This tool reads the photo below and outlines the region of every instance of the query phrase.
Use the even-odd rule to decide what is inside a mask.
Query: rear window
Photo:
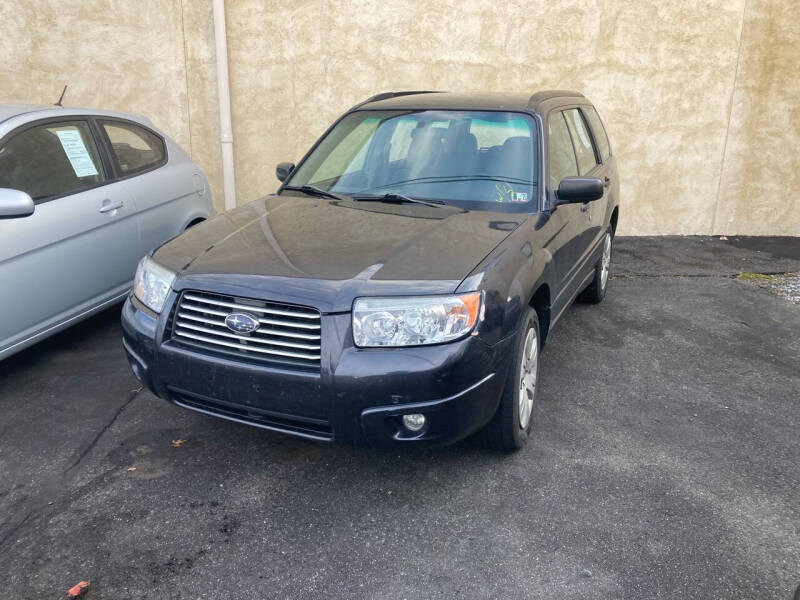
[[[164,162],[165,156],[164,144],[161,138],[152,132],[144,128],[133,124],[114,121],[104,121],[102,125],[111,145],[113,154],[119,171],[121,175],[126,175],[147,170],[155,167]]]

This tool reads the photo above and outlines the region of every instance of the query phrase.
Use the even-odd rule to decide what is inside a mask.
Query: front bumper
[[[421,444],[444,445],[462,439],[487,424],[497,409],[507,370],[513,341],[510,337],[490,347],[474,335],[456,342],[434,346],[361,349],[352,344],[349,313],[322,315],[322,362],[320,372],[304,372],[210,355],[178,344],[165,335],[165,319],[151,313],[133,298],[127,300],[122,310],[123,344],[135,375],[151,392],[177,405],[225,419],[316,440],[371,444],[375,446]],[[427,421],[421,431],[413,433],[402,426],[402,414],[423,413]]]

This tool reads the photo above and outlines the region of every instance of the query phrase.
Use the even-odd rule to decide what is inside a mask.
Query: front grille
[[[169,387],[169,392],[174,402],[180,406],[208,414],[264,428],[298,435],[319,440],[333,440],[333,431],[328,421],[320,419],[281,414],[252,407],[209,398]]]
[[[183,291],[170,319],[171,338],[174,342],[210,353],[236,357],[247,362],[270,363],[310,370],[319,370],[320,364],[321,317],[319,311],[312,308],[199,291]],[[249,334],[235,333],[226,326],[225,319],[232,312],[247,312],[259,320],[259,329]]]

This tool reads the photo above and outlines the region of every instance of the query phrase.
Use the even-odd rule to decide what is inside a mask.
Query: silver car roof
[[[105,110],[70,107],[63,107],[48,105],[0,104],[0,137],[9,130],[29,121],[62,116],[96,115],[116,117],[139,122],[153,129],[158,130],[148,118],[140,115]]]

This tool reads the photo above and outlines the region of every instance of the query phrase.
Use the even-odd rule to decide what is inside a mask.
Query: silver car
[[[144,117],[114,112],[46,106],[0,105],[0,360],[124,298],[130,290],[139,259],[166,240],[214,214],[207,178],[186,153]]]

